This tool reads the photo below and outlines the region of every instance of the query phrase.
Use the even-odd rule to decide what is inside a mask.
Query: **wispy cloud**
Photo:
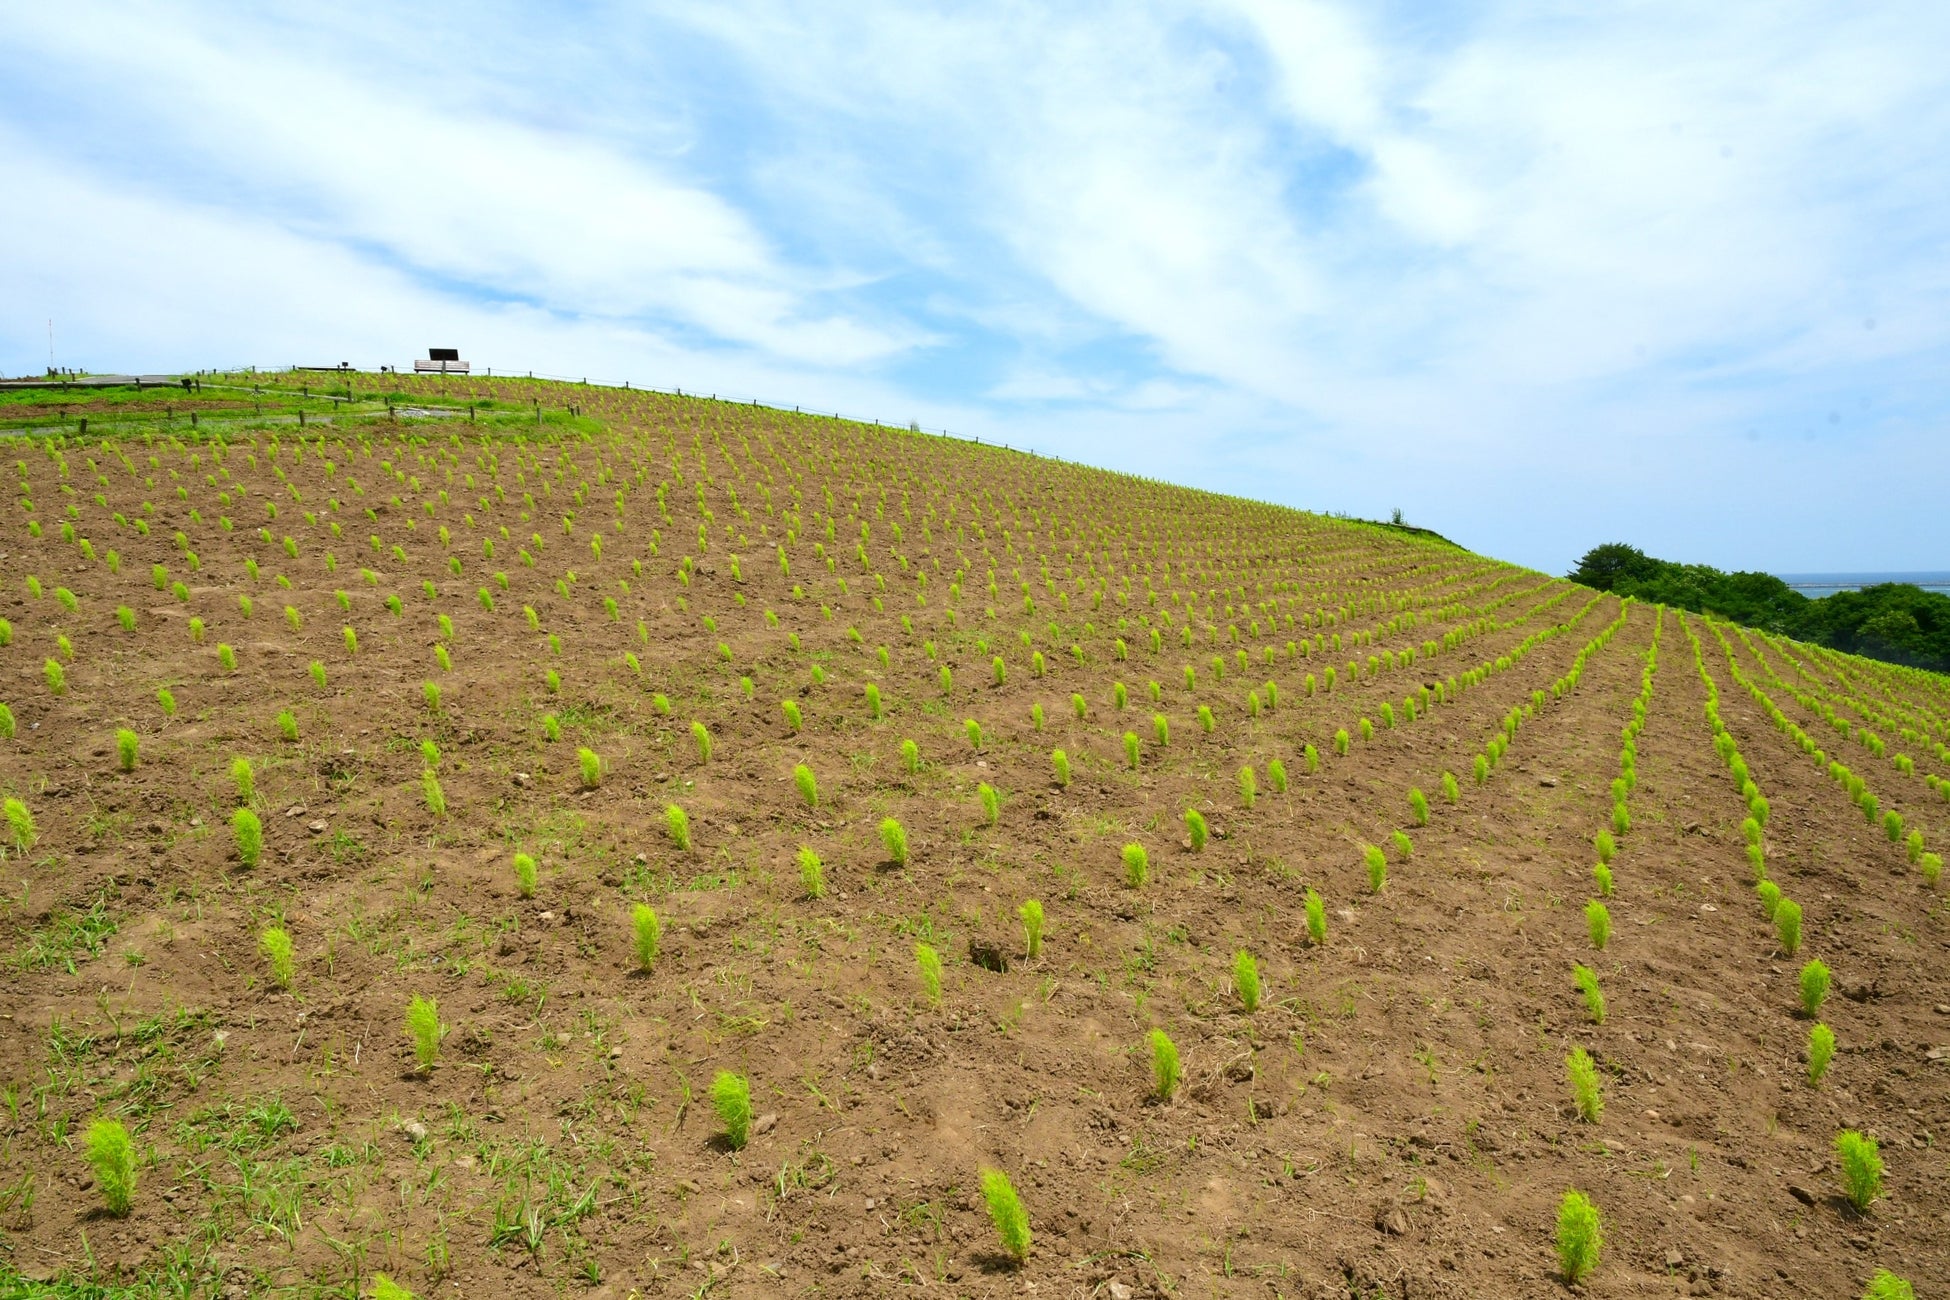
[[[109,366],[403,360],[438,340],[511,368],[645,380],[938,424],[1151,473],[1323,508],[1404,509],[1470,543],[1554,568],[1608,535],[1733,565],[1941,567],[1950,525],[1933,500],[1950,344],[1950,182],[1939,162],[1950,128],[1950,10],[1918,2],[1840,10],[1811,3],[1641,4],[1587,11],[1256,0],[1051,7],[798,4],[773,0],[535,14],[515,7],[471,9],[465,24],[357,5],[324,18],[181,4],[20,10],[0,51],[0,140],[14,201],[0,206],[0,369],[45,365],[46,317],[70,359]]]

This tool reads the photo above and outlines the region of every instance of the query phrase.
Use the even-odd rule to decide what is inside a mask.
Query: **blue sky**
[[[31,374],[56,363],[107,369],[409,361],[437,343],[494,367],[713,392],[944,428],[1121,469],[1316,509],[1406,516],[1487,553],[1560,572],[1597,541],[1629,540],[1668,557],[1780,571],[1950,568],[1950,61],[1950,7],[1937,3],[1334,4],[1323,0],[1046,6],[770,3],[271,7],[80,3],[9,6],[0,55],[0,371]]]

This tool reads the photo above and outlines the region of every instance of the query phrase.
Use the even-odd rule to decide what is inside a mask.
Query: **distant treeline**
[[[1706,565],[1682,564],[1653,558],[1631,545],[1613,543],[1597,546],[1586,554],[1569,579],[1600,590],[1713,615],[1748,626],[1880,660],[1950,673],[1950,596],[1902,583],[1887,583],[1812,599],[1797,592],[1775,575],[1753,572],[1726,573]]]

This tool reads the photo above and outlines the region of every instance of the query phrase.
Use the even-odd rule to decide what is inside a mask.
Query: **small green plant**
[[[1170,1037],[1161,1029],[1153,1029],[1149,1033],[1148,1039],[1150,1051],[1155,1097],[1161,1101],[1170,1101],[1181,1078],[1181,1063],[1178,1049]]]
[[[1123,736],[1123,741],[1128,767],[1132,770],[1138,770],[1140,763],[1140,739],[1135,731],[1126,731]]]
[[[1915,1293],[1911,1283],[1885,1269],[1878,1268],[1862,1296],[1862,1300],[1915,1300]]]
[[[1831,973],[1828,967],[1817,958],[1804,964],[1799,976],[1800,999],[1804,1013],[1811,1018],[1817,1017],[1830,989]]]
[[[124,772],[132,772],[137,764],[140,740],[137,732],[127,728],[122,728],[117,730],[117,751],[120,770]]]
[[[698,754],[700,763],[709,763],[712,755],[712,738],[708,729],[702,721],[693,721],[690,729]]]
[[[271,965],[273,982],[281,989],[288,989],[293,981],[295,969],[293,940],[285,929],[274,925],[266,928],[260,936],[260,951]]]
[[[375,1273],[373,1281],[373,1288],[370,1300],[415,1300],[414,1293],[383,1273]]]
[[[1247,1013],[1256,1012],[1261,998],[1261,981],[1256,961],[1248,950],[1242,948],[1236,952],[1233,965],[1233,984]]]
[[[4,809],[4,815],[8,825],[9,837],[16,852],[24,853],[31,848],[38,838],[35,820],[26,805],[18,798],[8,797],[0,807]]]
[[[519,897],[532,898],[536,891],[538,880],[538,872],[536,860],[529,854],[518,852],[514,855],[513,864]]]
[[[1606,897],[1612,897],[1614,883],[1611,869],[1603,863],[1595,864],[1593,870],[1594,881],[1601,896]]]
[[[238,808],[231,819],[233,834],[240,860],[246,868],[255,868],[261,856],[263,843],[261,821],[250,808]]]
[[[967,718],[964,722],[964,731],[971,748],[979,752],[983,743],[983,730],[979,722],[973,718]]]
[[[309,665],[308,672],[317,687],[322,690],[327,688],[327,670],[321,661],[314,660]]]
[[[1311,943],[1317,947],[1324,944],[1327,928],[1324,901],[1319,893],[1309,886],[1305,894],[1304,904],[1307,929]]]
[[[1190,846],[1193,852],[1202,852],[1208,838],[1208,825],[1201,812],[1195,808],[1187,808],[1184,814],[1184,820],[1187,830]]]
[[[1148,880],[1148,854],[1143,845],[1138,843],[1126,843],[1121,852],[1122,861],[1125,868],[1127,885],[1134,889],[1142,888]]]
[[[1238,775],[1238,785],[1242,806],[1249,811],[1255,806],[1257,794],[1257,784],[1254,769],[1251,765],[1245,765],[1240,768]]]
[[[1413,843],[1411,838],[1405,831],[1397,830],[1391,834],[1391,841],[1395,848],[1398,860],[1406,862],[1413,856]]]
[[[1430,815],[1428,801],[1424,793],[1418,788],[1412,786],[1407,796],[1412,816],[1417,826],[1427,826]]]
[[[1441,775],[1442,788],[1445,800],[1452,805],[1458,804],[1460,799],[1460,792],[1459,783],[1453,773],[1445,770]]]
[[[992,786],[985,782],[978,785],[978,796],[981,806],[985,825],[994,826],[999,816],[999,794]]]
[[[659,949],[661,933],[661,921],[653,907],[643,903],[633,905],[631,917],[633,944],[638,970],[647,973],[653,968]]]
[[[50,691],[57,696],[65,693],[66,688],[65,671],[59,661],[54,658],[47,658],[44,664],[43,675]]]
[[[1790,899],[1783,897],[1775,907],[1773,919],[1782,950],[1788,957],[1797,954],[1801,938],[1802,910],[1799,904]]]
[[[1605,1003],[1595,970],[1577,963],[1574,967],[1574,982],[1584,999],[1588,1015],[1594,1023],[1602,1024],[1605,1018]]]
[[[1024,1263],[1031,1248],[1031,1233],[1027,1214],[1009,1178],[1000,1170],[985,1167],[980,1174],[983,1197],[1004,1250],[1019,1268]]]
[[[1603,1105],[1597,1068],[1593,1060],[1582,1046],[1573,1049],[1566,1059],[1566,1068],[1578,1114],[1584,1122],[1597,1124],[1601,1116]]]
[[[803,717],[801,709],[798,703],[792,700],[785,700],[780,703],[789,730],[796,733],[800,730],[803,724]]]
[[[436,1000],[415,994],[410,1001],[406,1017],[406,1028],[412,1043],[416,1062],[421,1073],[429,1073],[436,1062],[447,1027],[439,1021]]]
[[[1202,730],[1209,734],[1215,730],[1216,719],[1209,705],[1200,704],[1197,710],[1197,719]]]
[[[578,767],[582,788],[593,790],[601,785],[603,774],[603,764],[599,755],[592,748],[580,747],[577,753]]]
[[[254,768],[250,758],[240,757],[233,760],[230,769],[230,776],[236,788],[239,804],[249,805],[255,801]]]
[[[817,809],[819,805],[819,796],[815,775],[808,765],[802,763],[795,766],[793,772],[794,783],[801,797],[810,809]]]
[[[911,739],[903,739],[900,749],[903,769],[910,775],[916,775],[920,771],[921,763],[921,757],[917,743]]]
[[[669,804],[665,810],[666,830],[674,845],[681,851],[688,851],[691,846],[691,833],[687,815],[683,809],[675,804]]]
[[[1336,731],[1333,743],[1334,749],[1337,755],[1345,757],[1350,752],[1351,738],[1345,727]]]
[[[876,684],[869,683],[864,687],[864,692],[869,719],[879,720],[882,715],[882,706],[879,688]]]
[[[134,632],[137,621],[134,611],[126,606],[119,606],[116,613],[118,623],[125,631]]]
[[[1038,900],[1028,899],[1016,911],[1022,923],[1025,937],[1025,954],[1027,958],[1033,959],[1040,955],[1045,922],[1044,908]]]
[[[1269,761],[1268,766],[1268,784],[1275,794],[1284,794],[1288,791],[1289,780],[1287,771],[1282,760],[1276,758]]]
[[[879,834],[889,860],[897,866],[906,866],[908,859],[908,842],[906,832],[899,821],[891,817],[886,817],[879,823]]]
[[[295,743],[299,738],[299,729],[297,720],[294,713],[287,709],[279,712],[276,718],[276,724],[282,738],[289,743]]]
[[[1586,903],[1585,912],[1590,941],[1593,947],[1601,951],[1607,946],[1611,931],[1611,920],[1608,909],[1604,903],[1596,900]]]
[[[1388,865],[1385,852],[1377,846],[1364,844],[1362,852],[1372,893],[1380,894],[1386,887]]]
[[[424,768],[438,768],[442,760],[442,752],[436,742],[430,739],[422,739],[419,748]]]
[[[1169,735],[1170,729],[1168,717],[1162,713],[1153,713],[1154,742],[1161,747],[1169,747]]]
[[[1579,1283],[1594,1270],[1598,1262],[1603,1242],[1602,1229],[1599,1213],[1591,1201],[1581,1193],[1574,1190],[1566,1192],[1559,1205],[1556,1233],[1556,1247],[1561,1271],[1566,1281],[1574,1285]]]
[[[939,1006],[942,998],[942,966],[939,954],[933,947],[925,943],[917,943],[913,949],[918,973],[927,1002],[932,1006]]]
[[[12,740],[15,736],[17,729],[17,722],[9,706],[0,702],[0,739]]]
[[[1841,1170],[1846,1198],[1858,1213],[1866,1212],[1871,1203],[1881,1195],[1881,1182],[1884,1169],[1876,1140],[1856,1130],[1843,1130],[1837,1134],[1834,1144]]]
[[[112,1217],[122,1218],[130,1214],[136,1174],[135,1149],[129,1134],[120,1122],[106,1118],[93,1120],[85,1135],[85,1154],[102,1194],[105,1208]]]
[[[1052,751],[1051,757],[1055,775],[1056,784],[1061,788],[1067,788],[1070,782],[1071,774],[1070,761],[1066,752],[1059,748]]]
[[[807,898],[817,899],[823,897],[825,893],[823,874],[823,864],[820,856],[808,847],[800,846],[796,856],[796,860],[804,893]]]
[[[732,1150],[741,1150],[748,1144],[753,1116],[749,1082],[746,1077],[731,1071],[718,1071],[710,1087],[709,1098],[723,1128],[726,1143]]]
[[[1616,841],[1609,830],[1600,830],[1595,836],[1594,841],[1600,863],[1609,865],[1615,856],[1617,849]]]
[[[1808,1077],[1811,1086],[1819,1086],[1836,1052],[1836,1040],[1832,1030],[1824,1023],[1818,1023],[1811,1027],[1808,1039]]]
[[[423,799],[431,815],[437,818],[445,816],[447,809],[444,793],[436,772],[432,767],[423,769],[422,776]]]

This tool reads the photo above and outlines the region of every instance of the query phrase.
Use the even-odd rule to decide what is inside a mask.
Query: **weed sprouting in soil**
[[[1877,1268],[1860,1300],[1916,1300],[1914,1288],[1909,1281],[1883,1268]]]
[[[270,964],[273,982],[281,989],[289,989],[295,973],[294,945],[289,933],[281,927],[275,925],[266,928],[260,936],[259,949]]]
[[[1256,961],[1248,950],[1241,948],[1235,954],[1233,968],[1233,983],[1242,1005],[1248,1013],[1257,1011],[1261,997],[1261,981]]]
[[[819,796],[816,777],[809,765],[802,763],[794,766],[793,777],[795,786],[808,808],[816,810],[819,805]]]
[[[825,894],[825,888],[822,859],[810,847],[800,846],[795,859],[805,897],[812,899],[822,898]]]
[[[1176,1091],[1181,1075],[1181,1063],[1178,1048],[1171,1038],[1161,1029],[1153,1028],[1148,1036],[1153,1083],[1153,1097],[1162,1102],[1169,1102]]]
[[[1125,869],[1126,883],[1131,889],[1141,889],[1146,883],[1149,877],[1148,854],[1143,844],[1132,842],[1123,846],[1121,857]]]
[[[1606,1011],[1605,1000],[1595,971],[1581,964],[1575,964],[1574,969],[1574,983],[1584,999],[1587,1012],[1593,1023],[1600,1024],[1604,1022]]]
[[[1881,1196],[1884,1167],[1876,1140],[1856,1130],[1843,1130],[1837,1134],[1834,1143],[1847,1200],[1858,1213],[1866,1212],[1873,1201]]]
[[[1427,826],[1430,815],[1428,800],[1419,788],[1411,787],[1407,797],[1414,823],[1418,826]]]
[[[1605,904],[1595,899],[1587,903],[1584,910],[1591,946],[1601,951],[1607,946],[1611,932],[1611,917]]]
[[[668,804],[665,810],[665,823],[666,831],[674,846],[681,851],[688,851],[693,843],[688,816],[682,808],[675,804]]]
[[[1363,845],[1362,852],[1371,893],[1379,894],[1386,888],[1388,869],[1388,864],[1385,852],[1376,845]]]
[[[411,999],[406,1016],[405,1026],[412,1043],[416,1063],[420,1074],[429,1073],[436,1062],[447,1027],[439,1021],[437,1001],[416,994]]]
[[[1311,943],[1317,947],[1324,945],[1327,929],[1324,901],[1319,893],[1309,886],[1306,891],[1304,899],[1306,926]]]
[[[1287,769],[1280,759],[1274,758],[1267,763],[1268,784],[1275,795],[1282,795],[1288,792],[1289,785]]]
[[[1818,1022],[1810,1028],[1807,1049],[1807,1075],[1811,1086],[1819,1086],[1836,1052],[1836,1040],[1832,1030],[1824,1023]]]
[[[133,772],[137,764],[140,740],[136,732],[126,727],[117,731],[117,752],[119,769],[124,772]]]
[[[1793,956],[1798,952],[1801,940],[1802,910],[1798,903],[1784,897],[1777,904],[1773,913],[1773,919],[1781,948],[1786,955]]]
[[[1566,1069],[1578,1115],[1584,1122],[1597,1124],[1601,1116],[1603,1105],[1597,1068],[1593,1060],[1582,1046],[1573,1049],[1566,1057]]]
[[[745,1076],[723,1069],[716,1074],[709,1089],[710,1100],[724,1131],[725,1143],[733,1150],[742,1150],[748,1144],[753,1115],[749,1081]]]
[[[1817,958],[1804,964],[1799,975],[1799,988],[1801,1005],[1805,1015],[1812,1019],[1817,1017],[1830,989],[1831,975],[1829,968]]]
[[[647,904],[639,903],[632,906],[631,919],[633,948],[638,970],[647,974],[653,968],[658,954],[661,936],[661,921],[655,909]]]
[[[908,861],[908,839],[904,828],[899,821],[891,817],[886,817],[879,823],[879,834],[884,849],[890,862],[897,866],[905,866]]]
[[[918,943],[913,947],[916,966],[925,999],[931,1007],[939,1007],[942,999],[942,964],[938,951],[928,944]]]
[[[1004,1250],[1019,1268],[1031,1250],[1031,1233],[1027,1214],[1014,1187],[1007,1175],[998,1169],[986,1168],[980,1172],[981,1187],[988,1211]]]
[[[1555,1240],[1561,1274],[1572,1285],[1580,1284],[1597,1267],[1603,1243],[1601,1220],[1596,1207],[1583,1193],[1574,1190],[1566,1192],[1559,1204]]]
[[[1045,924],[1044,908],[1038,900],[1028,899],[1016,910],[1023,927],[1025,942],[1025,956],[1030,959],[1038,957],[1041,951]]]
[[[1191,850],[1196,853],[1204,849],[1208,836],[1208,825],[1202,813],[1195,808],[1186,808],[1184,818]]]
[[[116,1218],[127,1217],[131,1210],[136,1178],[136,1156],[133,1142],[127,1130],[118,1120],[99,1118],[89,1124],[85,1137],[86,1158],[100,1190],[106,1212]]]
[[[518,895],[523,898],[532,898],[536,890],[538,878],[537,861],[528,853],[518,852],[514,855],[513,863]]]
[[[247,807],[236,809],[231,820],[233,836],[240,860],[246,868],[254,868],[259,863],[263,846],[262,824],[256,813]]]

